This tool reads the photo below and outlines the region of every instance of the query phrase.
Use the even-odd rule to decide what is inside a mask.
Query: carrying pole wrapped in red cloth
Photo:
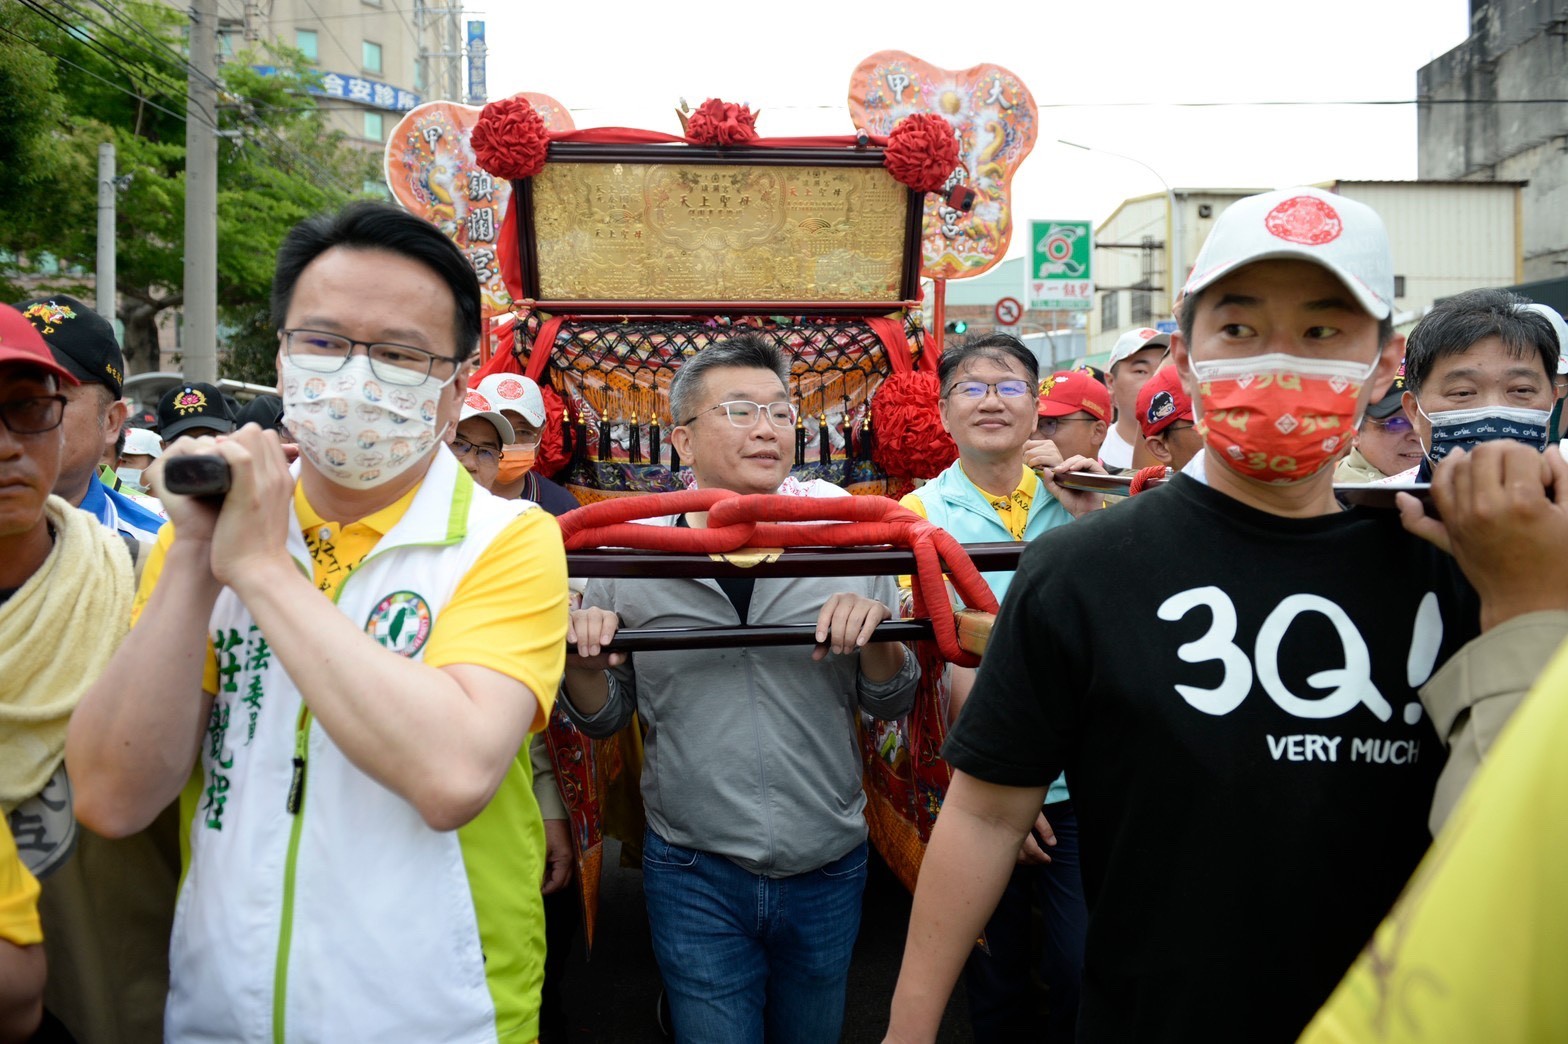
[[[966,607],[993,613],[999,608],[993,593],[955,537],[920,516],[883,497],[809,498],[700,489],[603,501],[567,513],[558,519],[567,551],[605,546],[714,555],[750,547],[845,547],[891,545],[911,549],[916,559],[913,588],[916,615],[930,619],[943,658],[963,666],[976,667],[980,659],[962,648],[946,591],[949,581]],[[691,511],[707,511],[709,527],[700,529],[641,525],[634,521]]]

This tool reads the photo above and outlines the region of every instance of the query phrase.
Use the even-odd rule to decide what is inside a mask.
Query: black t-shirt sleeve
[[[1048,534],[1027,547],[998,616],[972,692],[943,747],[942,755],[955,767],[986,782],[1020,787],[1049,785],[1065,767],[1066,752],[1071,750],[1076,714],[1075,685],[1066,672],[1074,657],[1062,656],[1060,650],[1074,647],[1073,608],[1064,570],[1054,565],[1049,547],[1059,544]]]

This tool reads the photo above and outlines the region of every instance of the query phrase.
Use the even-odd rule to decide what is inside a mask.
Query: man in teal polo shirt
[[[966,543],[1029,540],[1100,505],[1097,495],[1072,493],[1058,487],[1053,477],[1060,471],[1101,468],[1080,455],[1063,460],[1050,444],[1033,444],[1026,461],[1026,443],[1033,440],[1040,407],[1037,359],[1014,337],[996,333],[944,351],[938,370],[941,420],[959,449],[959,460],[900,502]],[[1042,1038],[1032,983],[1034,955],[1039,954],[1040,976],[1049,993],[1043,1040],[1071,1040],[1076,1015],[1087,915],[1078,860],[1076,819],[1063,777],[1057,779],[1048,793],[1033,836],[1026,839],[1012,878],[985,931],[985,948],[972,950],[963,972],[975,1038],[979,1042]],[[974,679],[974,670],[954,667],[950,679],[950,715],[956,719]],[[1036,897],[1045,915],[1044,945],[1031,944],[1030,898]],[[1006,592],[1013,572],[995,571],[982,574],[1000,602]],[[1046,466],[1038,474],[1030,465],[1037,461]]]

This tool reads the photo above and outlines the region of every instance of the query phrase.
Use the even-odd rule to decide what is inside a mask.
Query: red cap
[[[31,364],[52,374],[65,384],[76,385],[81,383],[71,372],[56,362],[47,344],[34,325],[18,310],[7,305],[0,305],[0,364],[21,362]]]
[[[1109,422],[1113,413],[1108,389],[1097,379],[1082,370],[1056,371],[1042,382],[1037,414],[1046,417],[1058,417],[1084,411],[1101,420]]]
[[[1175,365],[1167,365],[1156,372],[1141,388],[1136,403],[1136,415],[1142,435],[1146,438],[1161,432],[1176,420],[1194,421],[1193,405],[1182,384]]]

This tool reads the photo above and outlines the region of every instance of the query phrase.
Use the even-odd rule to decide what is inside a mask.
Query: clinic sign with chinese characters
[[[487,98],[486,68],[487,58],[487,47],[485,35],[485,22],[481,20],[469,20],[467,24],[467,57],[468,77],[466,102],[471,105],[483,105]]]
[[[307,91],[312,95],[335,98],[396,112],[405,112],[421,104],[421,98],[412,92],[384,83],[353,75],[322,71],[314,81],[307,81]],[[277,68],[270,66],[254,66],[254,70],[264,75],[277,75]]]
[[[1092,227],[1089,221],[1036,221],[1031,222],[1030,268],[1027,274],[1025,287],[1029,309],[1064,310],[1088,310],[1093,306],[1094,288],[1091,269],[1092,247]]]

